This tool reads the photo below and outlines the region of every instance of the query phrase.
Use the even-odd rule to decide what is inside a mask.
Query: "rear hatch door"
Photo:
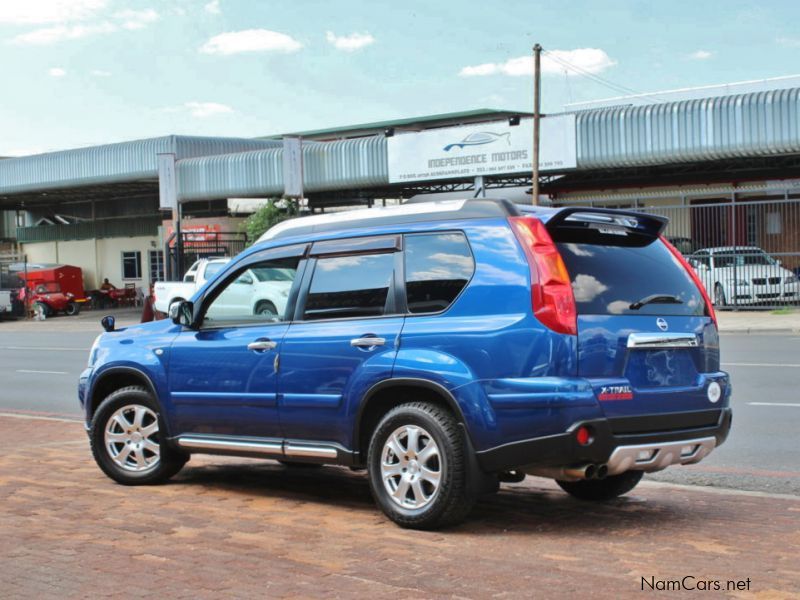
[[[566,209],[549,220],[546,226],[558,247],[570,275],[577,308],[578,358],[578,375],[589,379],[608,418],[707,410],[716,408],[708,397],[707,388],[711,381],[724,379],[719,371],[719,347],[717,331],[703,295],[686,269],[659,237],[667,221],[654,216],[593,209]],[[702,417],[698,417],[713,419],[711,412]]]

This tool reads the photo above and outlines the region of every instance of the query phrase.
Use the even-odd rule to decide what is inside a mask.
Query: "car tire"
[[[367,463],[370,488],[375,501],[387,516],[401,527],[428,530],[455,524],[463,520],[471,510],[476,499],[468,490],[466,446],[463,433],[452,413],[436,404],[421,402],[414,402],[396,406],[384,416],[373,432],[368,450]]]
[[[277,319],[278,315],[277,309],[274,304],[270,301],[261,301],[257,303],[254,312],[254,314],[258,316],[268,316],[272,318]]]
[[[643,477],[643,471],[632,470],[616,475],[612,475],[602,479],[594,479],[575,481],[567,481],[557,480],[557,484],[570,495],[581,500],[594,501],[607,501],[625,494],[633,490]]]
[[[142,386],[128,386],[115,391],[108,396],[96,410],[92,420],[89,433],[91,449],[96,462],[100,468],[108,477],[121,484],[128,485],[144,485],[161,483],[178,473],[190,457],[165,443],[165,424],[158,405],[153,396]]]
[[[721,308],[727,306],[727,301],[724,289],[721,284],[717,283],[714,288],[714,305]]]
[[[80,305],[75,302],[70,302],[65,309],[65,314],[68,316],[74,316],[79,314],[80,310]]]

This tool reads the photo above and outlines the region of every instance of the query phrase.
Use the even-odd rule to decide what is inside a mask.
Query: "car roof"
[[[529,206],[522,210],[520,206],[503,199],[459,199],[418,202],[411,201],[396,206],[362,209],[296,218],[281,222],[271,228],[258,239],[257,244],[290,237],[327,233],[336,233],[363,228],[436,221],[503,217],[534,213],[544,216],[553,213],[553,209]]]

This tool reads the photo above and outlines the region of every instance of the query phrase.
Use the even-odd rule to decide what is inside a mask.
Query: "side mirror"
[[[187,327],[191,327],[193,323],[193,314],[194,310],[193,303],[189,301],[180,301],[172,304],[169,308],[169,317],[174,324]]]
[[[111,315],[107,315],[101,319],[100,323],[103,328],[106,332],[113,332],[115,329],[115,317]]]
[[[782,267],[782,261],[780,259],[776,259],[776,265],[780,267],[781,265]]]

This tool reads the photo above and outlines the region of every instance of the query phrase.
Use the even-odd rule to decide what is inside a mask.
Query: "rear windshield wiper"
[[[659,294],[653,294],[629,305],[630,310],[637,310],[648,304],[682,304],[683,302],[681,299],[673,295]]]

